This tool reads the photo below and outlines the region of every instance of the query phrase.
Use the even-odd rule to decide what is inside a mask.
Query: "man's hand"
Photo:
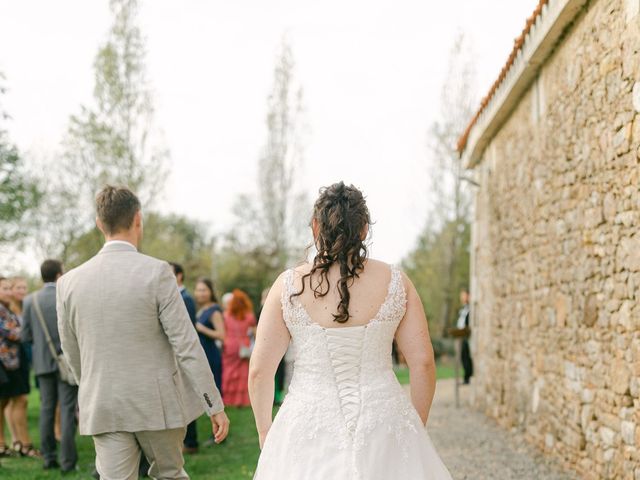
[[[229,432],[229,428],[230,422],[225,412],[223,411],[210,417],[212,425],[212,432],[216,443],[218,444],[222,442],[227,436]]]

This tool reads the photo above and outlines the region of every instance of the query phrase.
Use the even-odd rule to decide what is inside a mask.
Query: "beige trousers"
[[[182,446],[185,433],[185,428],[158,431],[128,432],[118,432],[106,433],[93,436],[96,453],[96,467],[100,475],[100,480],[137,480],[140,459],[143,452],[150,464],[149,476],[155,480],[188,480],[189,478],[183,467],[184,463],[182,452]]]

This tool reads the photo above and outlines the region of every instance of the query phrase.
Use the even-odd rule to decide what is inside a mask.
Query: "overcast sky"
[[[375,222],[372,256],[395,263],[409,251],[426,220],[428,173],[427,129],[438,118],[440,94],[447,67],[448,54],[457,32],[464,31],[474,47],[480,95],[486,94],[538,0],[329,0],[321,1],[297,0],[143,0],[139,20],[147,42],[148,75],[153,88],[157,123],[162,127],[172,158],[172,171],[161,206],[162,210],[180,213],[210,223],[214,231],[223,231],[232,221],[230,208],[237,193],[254,191],[257,157],[265,139],[266,98],[271,87],[274,62],[283,33],[290,39],[297,65],[296,74],[304,89],[309,134],[302,183],[313,201],[319,187],[342,179],[364,190]],[[6,75],[9,92],[3,101],[12,118],[9,133],[20,149],[35,157],[50,156],[58,147],[68,119],[81,103],[90,101],[93,84],[92,61],[111,23],[107,0],[0,0],[0,70]]]

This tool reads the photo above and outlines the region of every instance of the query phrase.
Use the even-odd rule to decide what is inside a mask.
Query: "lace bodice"
[[[325,328],[312,320],[297,297],[293,297],[295,271],[289,270],[285,274],[282,298],[283,317],[291,335],[294,358],[294,369],[289,391],[279,415],[284,417],[301,426],[300,436],[311,439],[321,431],[328,431],[342,447],[358,449],[366,445],[367,433],[381,425],[400,442],[406,429],[415,429],[417,413],[393,373],[391,352],[393,340],[396,330],[406,311],[406,294],[401,273],[396,267],[391,267],[391,278],[385,300],[372,320],[364,326]]]

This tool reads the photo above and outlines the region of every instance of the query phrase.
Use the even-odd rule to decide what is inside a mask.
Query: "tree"
[[[464,167],[455,148],[457,137],[463,132],[476,104],[475,85],[475,70],[469,46],[463,36],[459,35],[451,50],[447,77],[441,92],[440,118],[433,125],[429,132],[431,193],[432,193],[427,225],[415,248],[405,260],[405,265],[430,313],[433,327],[445,334],[448,327],[452,326],[457,302],[457,291],[467,285],[469,272],[471,197],[468,184],[464,176]]]
[[[465,170],[456,148],[458,138],[472,117],[476,106],[476,73],[473,58],[472,49],[463,35],[458,35],[451,50],[446,80],[441,89],[440,117],[432,126],[429,133],[429,144],[431,164],[430,178],[431,176],[432,207],[431,212],[437,225],[442,226],[447,220],[462,221],[470,219],[471,196],[464,175]]]
[[[302,122],[303,108],[303,89],[296,85],[294,74],[295,64],[291,47],[287,40],[283,39],[280,55],[275,67],[273,89],[268,99],[267,127],[268,131],[267,140],[259,162],[259,186],[262,223],[265,242],[272,252],[276,267],[283,269],[291,255],[299,251],[299,246],[294,243],[299,240],[301,209],[294,206],[305,206],[305,194],[295,191],[296,174],[303,161],[303,145],[301,139],[304,126]]]
[[[270,259],[266,252],[259,246],[249,250],[238,251],[233,242],[224,242],[226,243],[215,251],[214,260],[215,280],[220,292],[229,292],[236,288],[243,290],[248,294],[256,307],[260,305],[262,291],[271,286],[277,274],[270,263]]]
[[[140,249],[143,253],[169,261],[175,261],[183,265],[186,272],[187,284],[192,288],[198,276],[211,277],[213,272],[213,264],[214,242],[205,225],[180,215],[163,215],[158,213],[150,212],[144,215],[144,236]],[[66,268],[72,268],[84,262],[93,256],[102,246],[102,238],[95,230],[91,230],[76,238],[69,247],[69,254],[66,260]]]
[[[175,261],[183,265],[186,276],[185,283],[192,289],[198,277],[213,277],[214,251],[215,241],[209,233],[206,225],[183,216],[174,214],[168,215],[163,215],[156,213],[150,213],[144,217],[144,237],[141,247],[141,251],[146,254],[169,261]]]
[[[151,92],[146,78],[144,41],[136,21],[139,6],[137,0],[110,0],[110,7],[113,17],[113,23],[104,44],[99,48],[94,64],[95,81],[92,105],[82,105],[79,113],[70,117],[67,133],[62,143],[62,154],[46,195],[48,208],[44,209],[46,231],[45,248],[60,254],[63,259],[68,259],[72,253],[68,248],[93,228],[93,199],[97,191],[107,183],[127,185],[139,195],[144,206],[149,207],[162,189],[167,174],[168,152],[162,145],[154,128]]]
[[[258,160],[258,192],[256,196],[240,195],[233,207],[237,220],[233,228],[226,237],[222,260],[220,272],[225,284],[253,283],[260,288],[273,281],[276,274],[283,270],[293,258],[302,256],[304,228],[308,221],[309,211],[306,195],[300,191],[298,174],[302,167],[304,152],[303,146],[305,131],[302,88],[297,83],[294,73],[295,64],[291,47],[287,40],[283,39],[276,63],[272,90],[268,98],[267,129],[267,139]],[[247,279],[248,272],[253,272],[256,276],[252,281]],[[245,286],[253,291],[258,288]]]
[[[41,197],[41,192],[33,178],[27,172],[22,158],[17,148],[9,139],[4,123],[9,117],[4,111],[0,102],[0,244],[11,242],[25,236],[28,231],[24,223],[32,221],[29,216],[39,204]],[[6,88],[0,83],[0,97],[5,94]],[[0,82],[5,79],[0,72]]]
[[[415,285],[428,317],[432,335],[436,337],[446,335],[447,328],[453,324],[458,290],[467,285],[469,274],[469,262],[470,226],[469,222],[457,223],[449,220],[443,227],[436,229],[428,225],[419,237],[416,246],[403,261],[403,268]],[[457,249],[451,254],[451,245],[455,245]],[[463,227],[462,231],[458,230],[461,224]]]

